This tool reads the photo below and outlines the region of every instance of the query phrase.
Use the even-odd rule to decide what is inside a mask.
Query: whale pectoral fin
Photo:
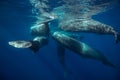
[[[32,44],[32,46],[28,48],[30,49],[35,53],[39,50],[40,46],[40,43],[37,41],[30,41]]]
[[[57,47],[57,51],[58,55],[57,53],[60,64],[62,64],[64,67],[65,61],[65,49],[62,45],[58,44]]]
[[[58,44],[57,47],[58,58],[60,63],[64,69],[64,76],[65,78],[71,73],[70,70],[69,71],[65,64],[65,49],[62,45]]]

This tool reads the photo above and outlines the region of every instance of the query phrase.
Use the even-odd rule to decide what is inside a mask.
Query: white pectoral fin
[[[16,41],[9,41],[8,43],[9,45],[14,47],[16,48],[20,47],[14,42]]]
[[[9,45],[14,47],[17,48],[28,48],[32,46],[31,42],[27,41],[22,41],[18,40],[20,41],[9,41],[8,43]]]

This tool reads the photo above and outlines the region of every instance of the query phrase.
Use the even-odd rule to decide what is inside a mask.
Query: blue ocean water
[[[80,34],[85,37],[81,40],[84,42],[89,45],[93,48],[100,50],[109,60],[117,66],[117,68],[116,69],[103,65],[101,62],[89,59],[86,59],[79,56],[75,54],[69,50],[66,51],[65,59],[66,61],[66,66],[73,72],[69,75],[68,75],[66,79],[64,79],[64,71],[61,65],[58,60],[57,53],[57,46],[55,41],[50,37],[49,40],[49,44],[46,46],[40,49],[38,53],[34,53],[28,49],[20,49],[14,48],[8,45],[8,41],[15,40],[27,40],[32,39],[31,34],[30,36],[29,30],[32,24],[34,23],[35,19],[32,15],[31,10],[32,7],[28,0],[14,0],[16,1],[8,0],[1,0],[0,3],[0,80],[120,80],[120,53],[119,48],[120,50],[120,43],[116,44],[113,36],[109,35],[88,34],[89,33]],[[101,13],[97,15],[93,16],[94,19],[106,24],[107,24],[113,27],[120,33],[120,3],[118,2],[119,3],[113,6],[115,7],[111,9],[106,12]],[[58,6],[53,4],[55,4],[54,0],[51,0],[53,7]]]

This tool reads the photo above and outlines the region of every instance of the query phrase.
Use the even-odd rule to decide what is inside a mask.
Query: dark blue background
[[[30,36],[29,30],[33,23],[34,23],[35,19],[32,15],[31,10],[32,6],[30,5],[29,1],[25,0],[13,0],[15,1],[9,0],[0,0],[0,80],[64,80],[63,68],[62,67],[58,60],[57,55],[56,46],[56,42],[51,38],[50,37],[48,46],[46,46],[40,49],[38,53],[35,54],[28,49],[16,49],[8,45],[8,41],[15,40],[27,40],[32,39],[31,34]],[[120,42],[119,44],[115,44],[114,36],[108,35],[89,34],[85,33],[80,35],[84,36],[84,37],[82,41],[84,42],[95,49],[97,49],[101,51],[111,62],[117,65],[117,69],[114,69],[110,67],[103,65],[101,62],[89,59],[85,59],[79,56],[68,50],[66,52],[66,64],[68,68],[73,72],[69,75],[66,80],[120,80]],[[93,16],[93,18],[99,21],[112,26],[113,27],[119,32],[120,32],[120,5],[115,5],[114,8],[109,10],[109,11]]]

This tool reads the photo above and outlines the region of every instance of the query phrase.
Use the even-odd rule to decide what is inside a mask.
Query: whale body
[[[115,65],[108,61],[106,57],[100,52],[93,49],[89,46],[88,45],[73,38],[72,38],[65,34],[61,32],[54,32],[52,36],[53,36],[54,40],[55,40],[60,44],[64,46],[66,48],[72,51],[81,56],[85,58],[89,58],[101,61],[103,64],[113,67],[115,67]]]
[[[92,19],[87,18],[89,19],[84,18],[86,19],[76,19],[65,21],[59,25],[60,29],[64,30],[64,31],[79,32],[91,33],[104,34],[108,34],[116,36],[115,37],[115,40],[117,44],[120,40],[120,34],[118,34],[118,32],[114,30],[114,28],[110,26],[94,20]]]

